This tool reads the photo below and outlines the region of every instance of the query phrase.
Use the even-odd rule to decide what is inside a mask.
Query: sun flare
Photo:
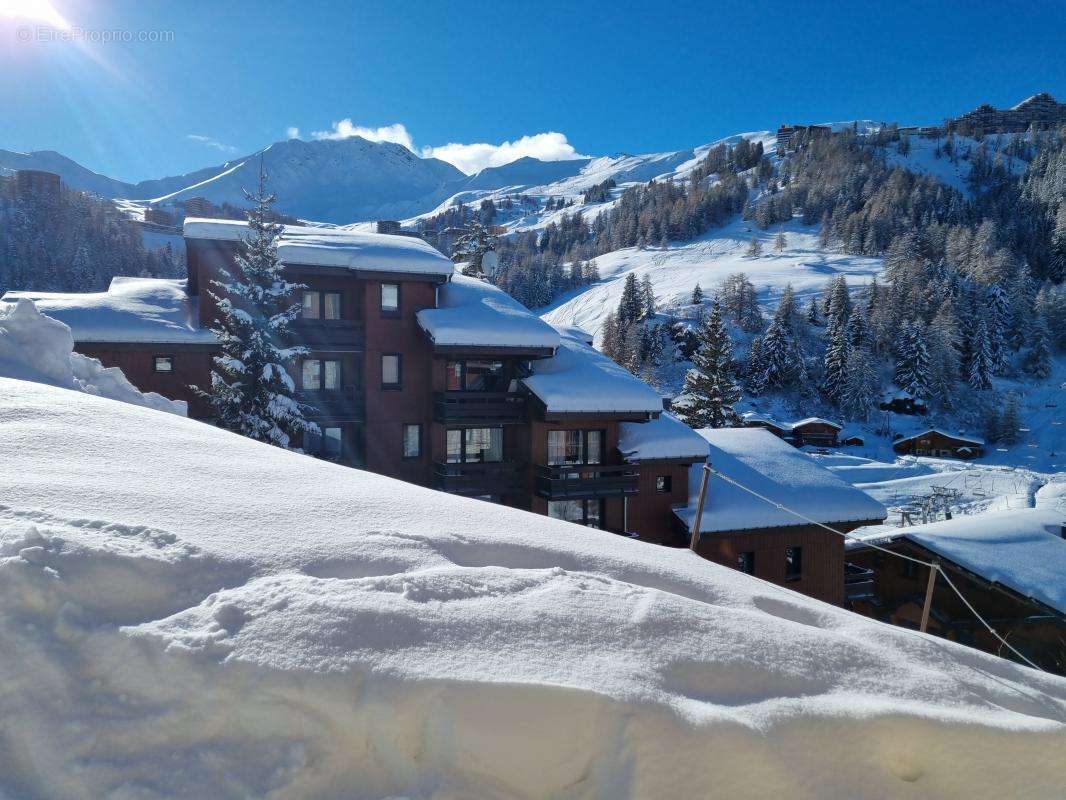
[[[0,0],[0,16],[37,21],[59,29],[68,30],[70,26],[66,19],[57,11],[49,0]]]

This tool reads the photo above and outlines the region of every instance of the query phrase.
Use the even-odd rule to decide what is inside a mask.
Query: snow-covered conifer
[[[681,418],[693,428],[713,427],[718,428],[736,424],[739,420],[732,406],[740,399],[740,392],[734,378],[732,355],[732,343],[723,323],[719,306],[715,302],[699,327],[697,334],[699,344],[692,357],[693,367],[687,374],[681,396],[675,406]]]

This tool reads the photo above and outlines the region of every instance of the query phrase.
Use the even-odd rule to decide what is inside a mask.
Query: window
[[[506,392],[509,384],[505,377],[504,361],[495,361],[468,360],[470,361],[448,361],[446,369],[446,387],[448,391],[467,391]]]
[[[786,567],[785,580],[790,581],[800,580],[802,573],[802,547],[796,546],[785,548],[785,555]]]
[[[548,464],[553,466],[575,464],[602,464],[604,432],[597,430],[586,431],[576,430],[556,430],[548,432]]]
[[[598,529],[602,527],[603,501],[598,499],[591,499],[587,500],[576,500],[548,501],[548,515],[553,518],[567,521]]]
[[[495,463],[503,461],[503,427],[482,428],[448,429],[446,433],[446,455],[448,463]]]
[[[341,389],[341,362],[336,360],[304,359],[302,363],[301,385],[304,390],[315,391],[324,389],[333,391]]]
[[[328,320],[341,320],[341,294],[338,292],[325,292],[323,295],[323,319]]]
[[[672,491],[672,476],[668,475],[661,475],[656,477],[656,491],[659,493],[668,493]]]
[[[304,290],[302,297],[302,318],[307,319],[320,319],[320,294],[318,291]]]
[[[398,314],[400,307],[400,288],[399,284],[389,283],[383,283],[381,286],[381,312],[388,314]]]
[[[339,460],[343,453],[343,436],[341,427],[320,427],[318,433],[309,432],[304,434],[304,449],[307,453],[334,460]]]
[[[403,458],[410,459],[421,457],[422,449],[422,425],[408,423],[403,425],[403,443],[402,448]]]
[[[399,388],[401,381],[401,356],[398,354],[386,354],[382,356],[382,377],[381,381],[383,388]]]
[[[156,356],[154,359],[153,366],[154,372],[161,373],[168,373],[173,372],[173,358],[169,356]]]
[[[751,575],[755,575],[755,552],[752,551],[738,553],[738,558],[737,569],[746,574]]]

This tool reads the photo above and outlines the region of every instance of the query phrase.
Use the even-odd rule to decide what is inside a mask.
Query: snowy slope
[[[262,445],[190,420],[39,384],[0,378],[0,430],[7,456],[0,463],[0,641],[0,794],[21,799],[210,797],[359,798],[635,798],[725,796],[948,798],[1052,797],[1066,784],[1066,682],[940,639],[872,622],[695,557],[478,501],[440,494]]]
[[[670,244],[669,248],[651,247],[644,250],[628,248],[597,257],[601,282],[565,296],[538,312],[553,325],[576,325],[598,337],[606,315],[617,308],[627,274],[633,272],[640,279],[649,274],[661,310],[668,311],[689,304],[694,287],[699,284],[707,296],[713,297],[715,291],[730,274],[744,272],[754,284],[763,304],[773,308],[789,282],[803,302],[812,294],[820,294],[827,283],[840,273],[848,277],[849,285],[857,288],[882,271],[881,259],[853,256],[819,249],[818,229],[804,226],[797,220],[762,232],[753,224],[736,218],[730,225],[712,230],[691,242]],[[755,259],[744,254],[753,236],[763,243],[763,255]],[[785,231],[788,245],[782,253],[773,252],[772,243],[779,229]]]

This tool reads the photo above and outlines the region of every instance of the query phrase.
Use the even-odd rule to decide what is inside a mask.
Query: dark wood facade
[[[553,355],[551,348],[477,347],[435,347],[416,321],[419,310],[435,307],[441,278],[404,273],[394,274],[288,264],[285,277],[312,292],[340,296],[338,319],[298,319],[293,323],[294,343],[308,347],[308,353],[289,367],[301,399],[316,410],[310,417],[325,431],[340,434],[341,448],[328,454],[334,460],[424,486],[485,499],[548,515],[583,509],[587,524],[614,532],[639,534],[650,541],[676,545],[671,506],[687,502],[686,463],[659,462],[645,478],[641,466],[623,462],[618,451],[620,421],[644,421],[649,415],[572,414],[552,415],[520,385],[520,378],[528,375],[531,361]],[[143,343],[102,344],[86,342],[77,344],[78,351],[98,358],[107,366],[119,366],[138,388],[188,402],[192,418],[211,420],[212,409],[189,387],[209,387],[214,346],[209,344],[147,345]],[[214,283],[231,263],[239,245],[229,240],[186,238],[190,296],[195,297],[199,326],[210,328],[218,315]],[[551,464],[547,442],[551,431],[594,431],[603,437],[597,463]],[[490,391],[463,391],[448,383],[448,372],[457,362],[503,363],[504,383]],[[499,459],[466,461],[449,455],[448,436],[463,438],[466,431],[483,432],[485,428],[499,429],[503,447]],[[340,372],[336,388],[307,388],[302,383],[304,360],[329,361]],[[382,310],[382,284],[399,286],[398,309]],[[383,382],[383,357],[399,357],[399,382]],[[673,486],[668,494],[655,491],[655,475],[670,474]],[[165,373],[154,370],[155,356],[167,356],[172,369]],[[419,444],[412,454],[405,446],[405,433]],[[312,448],[311,441],[295,444]]]
[[[705,558],[832,604],[844,605],[844,539],[815,525],[798,525],[701,534],[697,552]],[[879,524],[882,520],[866,520],[847,523],[833,523],[832,528],[844,533],[866,525]],[[798,569],[795,564],[799,547]]]
[[[893,448],[896,453],[909,455],[969,459],[983,456],[983,445],[977,441],[935,430],[928,430],[918,434],[899,439],[893,444]]]
[[[1066,674],[1066,616],[1051,608],[973,573],[904,538],[881,544],[886,549],[929,562],[938,561],[967,599],[998,633],[1040,667],[1058,674]],[[885,622],[915,629],[919,628],[929,576],[928,568],[868,547],[858,547],[847,551],[847,564],[869,571],[872,585],[847,602],[852,610]],[[935,581],[927,632],[1007,658],[1017,659],[982,625],[939,575]]]

